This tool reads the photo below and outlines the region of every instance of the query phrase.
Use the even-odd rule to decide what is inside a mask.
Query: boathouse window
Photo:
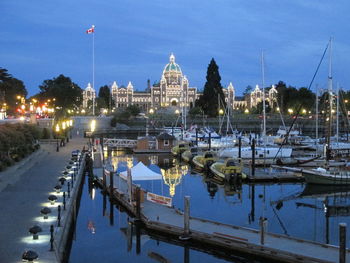
[[[169,146],[169,140],[164,140],[164,146]]]

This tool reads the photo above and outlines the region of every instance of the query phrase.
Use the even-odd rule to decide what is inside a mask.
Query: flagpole
[[[93,98],[93,116],[95,116],[95,100],[96,92],[94,82],[95,84],[95,60],[94,43],[94,37],[95,33],[94,32],[94,27],[96,26],[92,25],[93,30],[92,35],[93,35],[92,40],[93,44],[92,42],[92,87],[94,91]]]

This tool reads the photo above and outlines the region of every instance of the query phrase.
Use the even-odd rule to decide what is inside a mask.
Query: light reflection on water
[[[226,184],[220,185],[193,171],[190,166],[179,162],[168,155],[135,155],[133,159],[134,166],[141,161],[152,170],[163,175],[163,180],[145,181],[137,181],[141,186],[151,192],[173,198],[173,205],[177,208],[183,209],[183,198],[187,195],[191,196],[191,216],[198,217],[235,225],[259,229],[259,217],[266,217],[268,221],[268,231],[323,243],[338,244],[338,224],[342,222],[349,224],[350,205],[348,193],[349,189],[332,189],[328,187],[307,187],[303,184],[262,184],[235,186]],[[128,260],[135,262],[154,262],[164,257],[174,262],[184,262],[184,256],[188,255],[188,262],[226,262],[226,261],[198,251],[185,249],[181,247],[162,242],[158,242],[146,235],[141,235],[141,251],[138,255],[134,244],[135,238],[130,241],[130,233],[136,234],[130,228],[127,214],[116,209],[97,189],[94,200],[88,197],[86,186],[83,193],[76,231],[76,239],[73,243],[70,262],[82,262],[85,256],[85,262],[95,262],[90,259],[96,257],[96,261],[105,262],[113,262],[117,259],[122,259],[122,263]],[[112,159],[114,166],[118,172],[126,170],[127,160],[125,156],[115,155]],[[79,252],[84,248],[84,253]]]

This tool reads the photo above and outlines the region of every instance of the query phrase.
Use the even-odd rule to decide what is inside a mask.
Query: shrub
[[[43,128],[41,138],[44,139],[50,139],[51,135],[49,129],[45,128]]]

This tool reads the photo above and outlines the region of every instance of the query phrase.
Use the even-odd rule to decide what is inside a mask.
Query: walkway
[[[39,151],[33,154],[18,164],[0,173],[0,202],[1,210],[0,223],[2,231],[0,235],[0,262],[21,262],[22,253],[27,249],[31,249],[35,251],[39,254],[40,262],[55,262],[55,257],[53,253],[45,253],[45,256],[40,256],[37,245],[30,243],[32,238],[28,231],[33,225],[38,224],[37,219],[40,215],[40,211],[43,207],[43,203],[47,202],[49,193],[53,191],[53,187],[58,183],[58,177],[67,164],[73,150],[78,149],[82,149],[87,139],[79,138],[73,138],[65,147],[61,147],[59,152],[56,152],[56,144],[44,144]],[[50,247],[48,240],[46,240],[47,244],[46,251],[48,251]],[[44,249],[42,243],[39,249]]]

